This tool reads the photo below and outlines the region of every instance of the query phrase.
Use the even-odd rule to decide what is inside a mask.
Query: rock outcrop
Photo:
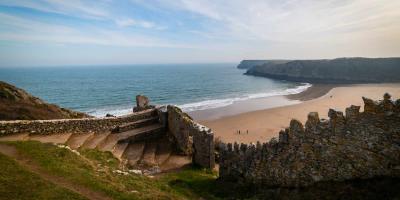
[[[400,178],[400,100],[392,101],[389,94],[385,94],[382,101],[377,102],[364,97],[364,112],[359,112],[360,106],[351,106],[347,108],[344,115],[341,111],[329,110],[329,120],[323,120],[319,119],[318,113],[310,113],[304,127],[298,120],[292,120],[289,127],[279,133],[279,140],[273,139],[267,143],[248,144],[222,144],[220,148],[220,180],[229,181],[245,185],[253,185],[279,187],[301,187],[308,186],[320,181],[340,181],[358,179],[367,179],[377,177],[385,177]]]
[[[77,112],[62,108],[56,105],[47,103],[40,99],[31,95],[25,91],[21,89],[9,84],[5,82],[0,81],[0,120],[32,120],[63,119],[81,118],[85,118],[92,117],[84,113]]]
[[[283,63],[266,63],[262,65],[257,65],[252,67],[247,70],[246,74],[250,75],[261,76],[282,80],[317,83],[367,83],[371,82],[375,83],[386,82],[400,82],[400,58],[338,58],[331,60],[295,60]]]
[[[154,108],[154,106],[150,105],[150,101],[149,98],[143,95],[137,95],[136,98],[136,107],[133,108],[133,112],[137,112],[148,109]]]

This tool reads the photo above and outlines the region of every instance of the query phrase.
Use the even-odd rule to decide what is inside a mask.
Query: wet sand
[[[229,108],[222,108],[209,111],[204,111],[200,114],[195,112],[190,114],[195,117],[202,115],[203,119],[197,120],[201,123],[209,127],[214,131],[215,137],[219,137],[223,142],[240,142],[247,143],[259,141],[263,142],[278,136],[278,132],[288,126],[291,119],[295,118],[305,123],[308,112],[319,112],[320,118],[327,118],[327,111],[331,108],[343,111],[350,105],[363,105],[362,96],[376,100],[381,99],[384,93],[388,92],[392,95],[392,99],[396,99],[400,98],[400,84],[360,84],[356,85],[319,85],[300,94],[276,97],[277,98],[267,98],[250,101],[244,101],[239,104],[234,104]],[[286,102],[285,106],[277,107],[272,106],[266,109],[261,109],[254,111],[227,116],[222,112],[232,112],[232,110],[244,110],[239,107],[247,104],[252,107],[257,108],[254,104],[266,102],[267,103],[273,101],[277,105],[284,101]],[[240,129],[240,134],[237,133]]]

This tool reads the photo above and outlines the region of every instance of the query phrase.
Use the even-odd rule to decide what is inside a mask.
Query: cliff
[[[233,182],[246,185],[277,187],[305,187],[319,182],[352,180],[359,179],[363,180],[380,177],[400,178],[400,99],[396,101],[390,100],[390,95],[384,94],[384,100],[377,102],[370,99],[364,98],[364,112],[359,112],[360,106],[350,106],[344,113],[330,109],[329,114],[329,120],[323,120],[319,119],[318,113],[310,113],[305,125],[296,120],[291,121],[289,128],[279,133],[279,139],[273,139],[267,143],[249,144],[229,144],[220,146],[220,166],[219,173],[221,181]]]
[[[92,117],[87,114],[73,111],[63,108],[58,107],[57,105],[49,104],[38,98],[31,95],[25,91],[21,89],[9,84],[5,82],[0,81],[0,120],[35,120],[42,119],[40,120],[51,119],[64,119],[79,118],[83,118]]]
[[[400,82],[400,58],[338,58],[331,60],[295,60],[284,63],[267,63],[262,65],[254,66],[247,70],[246,74],[283,80],[303,82],[320,83],[370,83],[393,82]]]
[[[257,66],[267,64],[281,64],[291,61],[289,60],[242,60],[238,66],[237,67],[237,68],[242,69],[249,69],[255,66]]]

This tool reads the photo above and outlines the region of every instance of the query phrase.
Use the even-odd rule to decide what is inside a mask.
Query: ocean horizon
[[[218,108],[227,106],[239,101],[299,93],[307,89],[312,84],[274,80],[266,78],[243,75],[245,70],[237,69],[235,63],[222,63],[218,64],[160,64],[126,65],[77,66],[43,67],[0,68],[0,80],[11,83],[48,102],[67,108],[87,113],[97,117],[101,117],[107,114],[120,115],[128,114],[135,104],[135,96],[139,94],[148,96],[153,104],[159,105],[170,104],[176,105],[188,112]]]

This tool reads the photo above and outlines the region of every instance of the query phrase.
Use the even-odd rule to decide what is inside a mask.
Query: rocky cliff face
[[[244,60],[240,62],[240,63],[237,67],[237,68],[242,69],[249,69],[255,66],[257,66],[267,64],[281,64],[291,61],[289,60]]]
[[[377,177],[387,177],[400,178],[400,99],[396,101],[390,100],[390,95],[385,94],[384,100],[377,102],[370,99],[364,98],[364,112],[359,112],[360,106],[351,106],[345,110],[345,116],[341,111],[329,110],[329,120],[323,120],[319,119],[318,113],[310,113],[305,126],[296,120],[292,120],[289,128],[279,133],[279,139],[273,139],[268,143],[252,145],[240,144],[233,144],[221,145],[219,178],[223,181],[232,181],[240,184],[279,187],[302,187],[311,185],[318,182],[351,180],[356,179],[367,179]]]
[[[372,82],[376,83],[383,82],[400,82],[400,58],[337,58],[339,59],[327,60],[295,60],[284,63],[269,63],[252,67],[245,73],[249,75],[262,76],[276,79],[293,81],[322,83],[363,83]]]
[[[25,91],[21,89],[4,82],[0,81],[0,120],[20,120],[53,119],[59,119],[82,118],[91,117],[86,114],[65,109],[52,104],[49,104],[38,98],[31,95]]]

